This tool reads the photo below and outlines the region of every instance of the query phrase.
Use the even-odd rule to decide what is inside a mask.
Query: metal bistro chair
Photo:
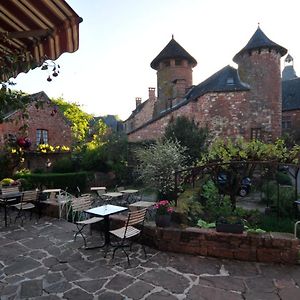
[[[83,233],[83,229],[88,225],[94,224],[102,221],[104,219],[101,217],[93,217],[89,218],[89,215],[84,211],[90,209],[92,206],[92,200],[90,196],[81,196],[83,197],[73,198],[71,201],[72,217],[72,221],[77,227],[77,231],[74,236],[74,241],[75,241],[78,234],[80,234],[84,240],[84,244],[85,248],[87,248],[87,244],[85,235]]]
[[[13,205],[10,205],[18,210],[18,213],[15,218],[15,223],[18,218],[22,219],[21,220],[21,224],[23,227],[23,218],[27,217],[26,216],[25,213],[26,211],[30,211],[30,219],[31,221],[33,211],[36,207],[38,199],[38,191],[36,190],[30,190],[22,192],[21,202]]]
[[[9,186],[7,187],[1,187],[1,193],[3,195],[9,194],[12,193],[18,193],[19,191],[19,186]],[[5,202],[5,204],[3,204],[7,207],[4,209],[10,208],[12,207],[14,202],[17,200],[16,198],[4,199],[1,198],[1,195],[0,196],[0,204]],[[9,217],[11,223],[11,219],[9,215]]]
[[[147,210],[146,208],[143,209],[131,212],[128,213],[128,216],[124,226],[120,228],[113,230],[110,231],[110,235],[111,234],[121,240],[119,244],[114,247],[112,259],[114,259],[115,252],[120,248],[121,249],[122,249],[125,254],[127,258],[128,264],[130,265],[129,257],[127,252],[125,250],[126,247],[129,247],[131,251],[133,242],[138,240],[141,236],[142,235],[145,217]],[[144,252],[146,259],[146,253],[144,245],[142,243],[142,248]],[[139,228],[138,228],[134,226],[139,225]]]

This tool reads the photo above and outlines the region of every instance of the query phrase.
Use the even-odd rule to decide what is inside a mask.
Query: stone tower
[[[182,46],[178,44],[172,36],[171,40],[166,46],[151,63],[151,67],[157,71],[157,91],[158,95],[155,109],[154,110],[154,117],[157,115],[174,106],[182,100],[188,88],[192,86],[192,68],[196,66],[197,62]]]
[[[264,34],[259,26],[258,28],[245,47],[236,54],[233,59],[238,65],[238,72],[241,80],[249,85],[250,91],[247,96],[247,101],[248,109],[244,112],[247,118],[247,132],[246,136],[250,139],[255,138],[267,141],[272,141],[281,136],[282,102],[281,79],[280,61],[281,57],[287,53],[286,49],[272,41]]]

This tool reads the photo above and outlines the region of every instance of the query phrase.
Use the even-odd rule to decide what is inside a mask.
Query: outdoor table
[[[99,246],[91,247],[85,249],[94,249],[99,248],[106,247],[106,251],[107,253],[107,249],[110,244],[110,232],[109,234],[110,227],[110,223],[109,216],[115,214],[125,211],[129,208],[120,206],[113,205],[109,204],[105,205],[89,209],[85,211],[86,213],[105,218],[104,219],[104,235],[105,237],[104,244]],[[106,257],[106,252],[105,255]]]
[[[107,192],[109,193],[105,193],[100,196],[105,200],[108,201],[124,196],[123,195],[121,192]]]
[[[130,200],[133,199],[133,195],[138,193],[139,191],[140,190],[132,189],[129,189],[120,191],[125,197],[124,201],[125,200],[128,204],[130,204]]]
[[[5,227],[7,227],[7,204],[8,200],[16,198],[18,201],[21,198],[22,194],[22,192],[13,192],[11,193],[1,194],[0,197],[0,203],[4,205],[4,211]]]

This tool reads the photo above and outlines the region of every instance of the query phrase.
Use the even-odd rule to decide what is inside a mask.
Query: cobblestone
[[[79,238],[73,242],[73,226],[65,221],[48,218],[41,218],[36,224],[36,220],[24,222],[24,227],[12,225],[0,228],[0,288],[1,300],[12,299],[47,300],[65,299],[88,300],[104,299],[148,300],[204,299],[241,300],[278,299],[287,300],[300,299],[300,275],[299,266],[235,261],[172,253],[161,252],[146,247],[147,257],[146,260],[141,249],[138,245],[130,254],[131,266],[127,264],[126,256],[120,251],[116,253],[116,257],[112,261],[112,252],[108,253],[106,259],[102,250],[83,250],[83,240]],[[96,234],[89,239],[99,238]]]

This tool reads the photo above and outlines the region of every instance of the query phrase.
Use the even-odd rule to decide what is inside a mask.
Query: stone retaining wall
[[[246,234],[248,233],[238,234],[233,234],[216,232],[214,229],[204,229],[191,227],[186,229],[168,228],[158,228],[154,225],[146,225],[144,231],[145,243],[163,251],[168,251],[216,257],[249,261],[285,263],[294,264],[299,263],[300,243],[300,239],[295,239],[292,234],[284,233]]]

